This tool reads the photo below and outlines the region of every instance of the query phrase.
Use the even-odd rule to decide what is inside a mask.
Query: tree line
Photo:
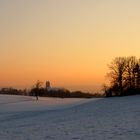
[[[93,94],[88,92],[76,91],[69,91],[68,89],[62,88],[51,88],[50,86],[50,82],[48,81],[47,80],[46,84],[47,82],[46,87],[43,87],[42,85],[43,83],[39,81],[37,81],[34,86],[31,90],[30,92],[30,96],[36,96],[37,101],[39,96],[42,97],[52,97],[67,98],[91,98],[96,97],[100,97],[102,96],[96,93]]]
[[[6,94],[21,95],[34,96],[39,97],[37,96],[50,97],[70,98],[84,98],[101,97],[105,96],[109,97],[114,96],[122,96],[129,95],[140,94],[140,59],[138,59],[134,56],[131,56],[127,57],[117,57],[112,60],[108,66],[109,70],[109,71],[106,76],[109,81],[109,83],[104,85],[103,89],[104,93],[104,94],[93,93],[89,93],[80,91],[72,91],[72,92],[64,88],[60,88],[56,90],[52,88],[49,87],[51,83],[47,82],[46,87],[44,87],[42,86],[42,82],[37,81],[34,85],[30,90],[18,90],[14,88],[3,88],[0,90],[0,94]],[[48,86],[48,90],[47,88]]]
[[[56,89],[49,87],[43,87],[43,82],[41,82],[38,80],[30,90],[24,89],[24,90],[13,88],[4,88],[0,89],[0,94],[12,95],[16,95],[31,96],[35,96],[38,101],[38,97],[51,97],[68,98],[86,98],[101,97],[101,95],[97,93],[92,93],[80,91],[70,91],[64,88],[60,88]]]
[[[107,73],[107,77],[109,80],[109,85],[105,85],[104,88],[105,93],[107,97],[114,96],[121,96],[128,95],[139,94],[140,92],[140,59],[138,59],[134,56],[131,56],[127,57],[118,57],[114,58],[108,66],[109,70],[109,73]]]

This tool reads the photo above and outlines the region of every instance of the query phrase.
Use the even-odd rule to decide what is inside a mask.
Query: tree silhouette
[[[110,73],[108,73],[109,78],[110,77],[112,89],[114,89],[116,86],[118,89],[119,90],[114,92],[116,92],[116,95],[123,95],[123,90],[124,76],[126,68],[126,61],[125,57],[116,57],[108,66],[110,70]]]
[[[136,78],[137,68],[136,64],[137,66],[137,61],[136,57],[132,56],[131,57],[127,57],[126,60],[126,79],[125,77],[126,81],[127,82],[129,82],[127,84],[128,88],[135,88],[136,84]]]
[[[128,57],[117,57],[111,61],[111,62],[108,66],[110,71],[107,75],[110,80],[110,86],[106,88],[104,88],[105,90],[106,96],[112,96],[112,94],[118,95],[122,96],[123,95],[137,94],[140,90],[140,60],[136,59],[136,57],[135,56],[132,56]]]
[[[32,93],[36,96],[36,100],[38,100],[38,96],[40,95],[41,88],[43,83],[38,80],[37,81],[34,86],[35,87],[31,90],[31,94]]]

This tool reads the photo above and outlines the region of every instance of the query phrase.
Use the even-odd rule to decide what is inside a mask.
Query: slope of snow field
[[[0,140],[112,140],[140,140],[140,96],[116,97],[112,98],[92,99],[69,99],[47,98],[41,98],[37,103],[34,98],[21,96],[8,96],[0,95]]]

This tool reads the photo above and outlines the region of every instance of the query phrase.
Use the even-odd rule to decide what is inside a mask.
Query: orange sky
[[[140,0],[118,0],[116,1],[108,0],[46,0],[2,0],[0,3],[0,65],[1,63],[0,72],[0,87],[7,86],[26,88],[24,87],[32,87],[36,80],[42,80],[40,81],[50,80],[53,86],[65,87],[73,90],[80,89],[86,91],[98,91],[100,86],[104,83],[105,75],[108,72],[107,65],[115,56],[126,56],[133,55],[140,58],[140,16]]]

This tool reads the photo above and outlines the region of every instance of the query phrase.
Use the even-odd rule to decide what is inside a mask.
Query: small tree
[[[33,92],[36,97],[36,100],[38,100],[38,98],[40,91],[41,88],[43,83],[38,80],[37,81],[34,86],[34,88],[30,91]]]

